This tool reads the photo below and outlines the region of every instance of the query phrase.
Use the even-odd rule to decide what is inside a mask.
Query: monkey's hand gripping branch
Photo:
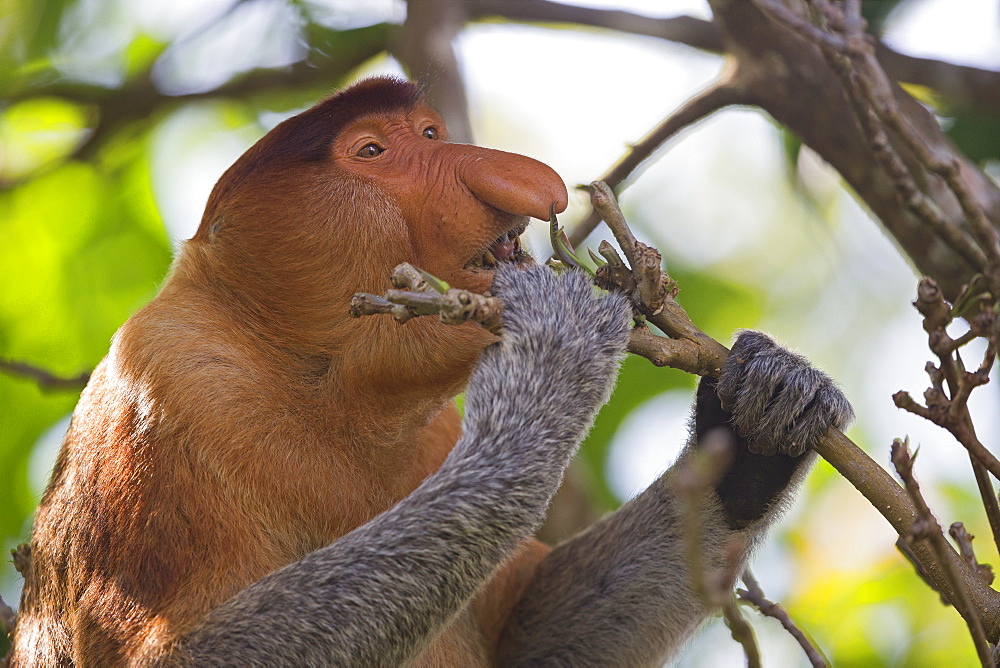
[[[677,285],[662,269],[660,253],[636,239],[630,230],[610,188],[602,181],[590,185],[593,206],[613,232],[628,261],[628,266],[609,243],[603,241],[598,250],[605,263],[597,269],[596,283],[602,288],[621,290],[631,297],[640,324],[631,331],[628,351],[646,358],[658,366],[668,366],[700,375],[717,377],[730,350],[700,330],[676,301]],[[380,313],[390,313],[400,322],[422,315],[438,314],[443,322],[451,325],[473,320],[495,334],[501,330],[502,303],[495,298],[455,289],[406,263],[396,268],[393,274],[394,286],[410,290],[389,290],[384,297],[365,294],[355,294],[351,304],[351,314],[356,317]],[[861,492],[901,535],[907,535],[918,516],[906,492],[891,476],[839,430],[831,428],[815,447],[816,451]],[[966,589],[989,630],[995,633],[1000,623],[998,594],[984,584],[952,548],[943,557],[952,562],[953,568],[947,568],[923,541],[913,544],[915,554],[930,578],[950,600],[955,600],[957,586]],[[646,321],[658,327],[667,337],[656,335],[645,325]],[[958,573],[960,583],[949,577],[949,572]],[[564,265],[574,263],[561,255]]]
[[[703,375],[716,376],[730,351],[698,329],[676,301],[677,285],[662,272],[660,253],[636,240],[629,229],[609,187],[601,181],[590,185],[593,206],[609,226],[631,266],[629,270],[611,246],[603,241],[598,251],[608,262],[597,271],[597,283],[608,290],[616,287],[630,294],[637,311],[671,338],[654,336],[646,327],[635,327],[628,350],[647,357],[656,364],[664,364]],[[831,428],[813,448],[868,499],[902,537],[908,534],[919,516],[906,491],[881,467],[839,430]],[[936,554],[925,541],[913,544],[921,550],[916,556],[924,567],[934,570],[928,576],[939,586],[943,586],[950,601],[958,601],[962,589],[973,599],[973,607],[995,637],[1000,621],[997,614],[998,593],[986,586],[951,547]],[[671,357],[656,358],[669,349]]]

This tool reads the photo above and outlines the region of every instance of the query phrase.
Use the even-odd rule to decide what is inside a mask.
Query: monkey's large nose
[[[557,213],[564,211],[569,201],[565,184],[552,168],[536,160],[524,156],[486,148],[463,145],[458,145],[466,156],[462,163],[461,176],[467,186],[477,198],[498,209],[516,215],[548,220],[550,208],[553,204]]]

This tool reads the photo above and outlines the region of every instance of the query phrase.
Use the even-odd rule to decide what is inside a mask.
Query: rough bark
[[[727,52],[738,60],[738,84],[745,96],[787,127],[839,171],[922,273],[934,277],[952,300],[975,271],[946,244],[929,231],[925,223],[901,203],[892,177],[872,158],[872,148],[858,124],[839,77],[829,68],[818,47],[792,30],[767,18],[751,2],[714,0],[711,4]],[[980,169],[964,157],[943,133],[932,115],[896,85],[896,100],[902,115],[934,153],[959,159],[963,176],[994,224],[1000,219],[1000,193]],[[890,132],[890,142],[908,166],[916,185],[938,208],[948,222],[970,236],[959,203],[943,180],[920,164],[900,139]]]

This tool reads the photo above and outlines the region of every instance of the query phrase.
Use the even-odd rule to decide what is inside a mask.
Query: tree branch
[[[465,0],[470,19],[481,20],[499,17],[512,21],[583,25],[660,38],[717,53],[722,51],[723,45],[717,30],[710,22],[686,16],[667,18],[656,18],[625,11],[596,9],[543,0]]]
[[[694,452],[681,466],[670,482],[676,492],[680,505],[685,557],[692,588],[708,609],[720,609],[734,640],[741,644],[747,659],[748,668],[761,668],[761,657],[753,630],[739,610],[733,589],[747,548],[745,539],[734,535],[726,547],[723,568],[719,571],[709,571],[703,549],[702,507],[709,495],[731,464],[735,454],[735,445],[730,434],[722,430],[713,430],[707,434]]]
[[[78,104],[96,107],[96,120],[86,141],[81,144],[72,157],[88,160],[106,140],[122,129],[136,122],[145,121],[179,105],[206,99],[242,99],[276,92],[317,87],[327,89],[362,64],[384,50],[393,26],[381,24],[353,30],[339,32],[338,48],[332,56],[319,49],[311,49],[309,58],[284,68],[252,70],[213,90],[181,95],[167,95],[158,90],[153,83],[149,71],[129,81],[121,88],[111,89],[84,82],[56,80],[27,87],[3,98],[9,102],[40,96],[60,97]]]
[[[830,429],[815,447],[816,451],[861,492],[865,497],[890,523],[900,535],[906,535],[915,520],[916,512],[903,489],[879,466],[839,430]],[[728,352],[726,348],[701,332],[675,300],[676,292],[664,296],[662,306],[656,311],[650,310],[648,304],[639,304],[639,310],[654,324],[670,336],[687,341],[698,349],[698,358],[705,375],[717,376]],[[986,586],[952,549],[947,556],[949,566],[962,576],[962,587],[973,597],[977,610],[988,621],[991,636],[1000,635],[1000,598],[996,592]],[[597,183],[592,185],[592,202],[612,229],[627,225],[607,185]],[[954,587],[951,580],[925,544],[918,543],[913,546],[914,554],[937,587],[948,595]],[[627,239],[631,234],[618,231],[616,237]],[[606,278],[601,268],[598,272],[598,282]],[[633,301],[637,301],[638,290],[632,290]]]
[[[714,53],[723,53],[726,48],[719,30],[712,22],[685,16],[658,18],[623,11],[594,9],[541,0],[467,0],[465,4],[472,20],[484,20],[499,17],[512,21],[581,25],[658,38]],[[899,52],[882,42],[876,42],[876,55],[885,70],[894,80],[933,88],[956,106],[975,109],[994,116],[1000,108],[1000,72],[938,60],[911,56]]]
[[[981,563],[977,560],[972,543],[975,536],[968,533],[962,522],[953,522],[949,528],[949,534],[959,547],[960,553],[962,557],[987,585],[991,585],[995,578],[991,565]]]
[[[409,0],[407,16],[403,26],[391,43],[391,51],[406,68],[411,78],[419,84],[431,106],[441,114],[446,123],[451,141],[459,143],[472,143],[473,139],[465,90],[452,42],[466,21],[464,4],[448,0]]]
[[[644,161],[650,157],[662,144],[685,128],[728,106],[745,102],[744,97],[734,84],[733,72],[729,69],[715,83],[688,100],[662,121],[637,143],[629,147],[626,153],[597,180],[606,183],[616,192]],[[575,226],[570,237],[571,244],[579,245],[589,236],[601,221],[600,215],[593,207],[587,217]]]
[[[832,49],[828,41],[814,42],[796,29],[802,22],[784,23],[771,9],[775,4],[769,1],[735,2],[709,0],[727,50],[738,62],[739,84],[746,95],[801,138],[842,174],[924,274],[934,276],[947,294],[953,298],[972,277],[979,253],[969,251],[973,237],[964,208],[947,181],[921,162],[907,140],[891,129],[876,140],[900,157],[909,179],[905,182],[882,160],[872,161],[873,133],[861,125],[879,116],[881,109],[872,109],[873,100],[865,100],[866,114],[856,114],[857,100],[852,101],[852,86],[845,85],[844,71],[833,70],[823,49]],[[839,55],[851,58],[851,75],[859,79],[869,78],[889,89],[895,110],[921,144],[943,163],[957,162],[967,190],[994,227],[1000,212],[1000,193],[985,174],[961,155],[944,135],[932,115],[890,80],[872,56],[863,58],[863,71],[858,69],[854,54],[864,39],[840,39],[851,47]],[[803,0],[787,0],[781,7],[793,7],[798,17],[809,16],[809,5]],[[913,205],[923,202],[940,217],[933,229],[926,215],[916,213]],[[911,192],[906,206],[900,206],[900,186],[912,184],[919,193]],[[860,82],[856,83],[863,92],[881,85]],[[956,255],[976,258],[975,262],[956,260]]]
[[[972,636],[979,657],[984,668],[992,668],[994,664],[989,643],[977,611],[970,600],[963,581],[960,577],[952,557],[954,553],[944,536],[940,525],[925,501],[912,471],[912,459],[905,441],[897,439],[893,444],[891,456],[893,464],[904,483],[908,494],[916,509],[917,516],[908,533],[903,535],[909,541],[926,540],[931,544],[937,561],[951,585],[949,599],[965,620]]]
[[[834,4],[816,2],[825,24],[825,29],[799,19],[774,0],[756,0],[759,6],[811,38],[820,48],[827,61],[840,77],[877,155],[881,156],[904,195],[904,201],[977,269],[986,273],[995,294],[1000,294],[1000,246],[996,231],[960,172],[961,162],[958,156],[932,149],[900,110],[892,83],[876,59],[874,47],[865,32],[866,24],[860,14],[860,3],[855,3],[851,11]],[[915,157],[921,166],[942,178],[957,201],[979,247],[960,243],[961,227],[942,218],[917,188],[912,176],[883,131],[881,123],[890,128]],[[817,37],[816,32],[829,39]]]
[[[747,589],[737,589],[737,596],[742,600],[751,604],[762,614],[776,619],[782,626],[798,643],[814,668],[825,668],[829,665],[825,658],[791,619],[781,605],[767,599],[763,591],[748,568],[743,574],[741,578]]]
[[[0,359],[0,373],[28,378],[34,381],[42,391],[79,391],[86,385],[90,377],[90,372],[85,372],[73,377],[61,377],[39,367],[23,362]]]
[[[1000,72],[903,54],[879,41],[875,46],[877,58],[887,73],[896,81],[918,84],[935,90],[945,97],[956,107],[973,108],[985,113],[995,115],[1000,107]]]

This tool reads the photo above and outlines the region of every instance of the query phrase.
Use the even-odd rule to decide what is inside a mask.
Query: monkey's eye
[[[369,143],[360,149],[356,155],[363,158],[375,158],[386,150],[374,143]]]
[[[434,140],[439,139],[439,134],[437,128],[432,126],[429,126],[422,131],[422,136],[429,139]]]

